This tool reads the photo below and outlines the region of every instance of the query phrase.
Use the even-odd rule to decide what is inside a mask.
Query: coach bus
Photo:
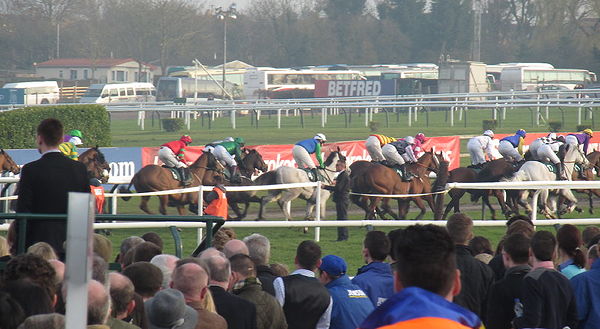
[[[89,87],[84,95],[80,99],[80,103],[122,103],[145,102],[156,102],[156,89],[152,83],[134,82],[136,83],[108,84],[93,84]]]
[[[571,90],[578,88],[582,88],[596,81],[596,77],[595,73],[582,69],[559,69],[539,67],[507,67],[502,69],[500,77],[501,91],[524,91],[535,91],[538,87],[549,86],[555,86],[565,88]]]
[[[185,99],[186,102],[193,102],[197,100],[204,100],[218,98],[222,97],[223,92],[218,83],[212,80],[208,80],[182,77],[163,77],[158,80],[157,89],[157,101],[174,101],[178,99]],[[240,88],[233,83],[226,81],[225,88],[230,95],[235,99],[241,98]]]
[[[24,89],[24,105],[47,104],[53,104],[58,103],[60,96],[60,90],[56,81],[31,81],[27,82],[7,83],[2,88],[11,88]]]
[[[364,78],[359,71],[349,70],[301,70],[279,69],[248,69],[244,75],[244,97],[248,99],[267,98],[298,98],[313,97],[315,86],[315,81],[320,80],[363,80]]]

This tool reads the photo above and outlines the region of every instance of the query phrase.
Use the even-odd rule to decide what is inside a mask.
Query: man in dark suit
[[[38,151],[43,155],[40,159],[27,164],[22,168],[18,188],[17,213],[66,214],[68,209],[68,192],[90,192],[86,169],[82,163],[69,159],[58,150],[58,146],[63,140],[63,125],[59,120],[51,118],[42,121],[37,128],[36,142],[38,146]],[[35,243],[41,241],[49,243],[63,260],[65,251],[63,245],[66,238],[66,220],[28,220],[25,246],[26,248]]]
[[[230,284],[231,270],[229,260],[221,256],[213,256],[203,260],[209,270],[210,275],[209,288],[213,298],[216,307],[217,313],[223,317],[227,322],[229,329],[257,329],[256,318],[256,308],[254,304],[242,298],[227,292]]]
[[[346,169],[346,161],[338,160],[336,164],[336,171],[339,172],[335,180],[335,185],[329,186],[325,186],[324,188],[333,192],[333,200],[336,205],[336,210],[337,220],[348,220],[348,209],[350,201],[349,199],[350,185],[350,180],[348,172]],[[348,227],[338,227],[337,232],[338,232],[337,241],[344,241],[348,240]]]

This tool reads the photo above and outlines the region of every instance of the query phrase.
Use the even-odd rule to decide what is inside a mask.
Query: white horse
[[[293,199],[300,198],[307,201],[307,205],[305,219],[310,220],[314,219],[312,213],[316,204],[316,187],[305,187],[303,188],[296,188],[277,190],[270,190],[266,196],[261,200],[261,213],[264,213],[264,208],[267,203],[277,200],[278,204],[283,212],[286,220],[291,220],[290,206]],[[283,184],[311,182],[306,171],[298,168],[282,166],[275,170],[277,184]],[[318,170],[325,180],[325,184],[331,185],[336,174],[335,167],[337,160],[345,160],[339,149],[330,153],[324,163],[325,168]],[[331,192],[322,188],[320,198],[321,216],[325,216],[325,204]]]
[[[538,200],[541,211],[547,218],[557,218],[556,212],[557,208],[557,196],[559,195],[565,198],[568,203],[567,211],[571,212],[576,208],[577,200],[570,189],[565,189],[553,190],[541,189]],[[556,180],[556,174],[548,169],[546,165],[538,161],[527,161],[515,174],[512,178],[505,181],[552,181]],[[576,147],[569,145],[564,145],[564,164],[567,177],[572,177],[574,169],[576,163],[587,167],[589,162],[582,152]],[[529,203],[527,202],[530,191],[526,189],[521,195],[519,202],[521,205],[525,206],[527,213],[531,213],[532,209]],[[549,195],[552,196],[549,203]]]

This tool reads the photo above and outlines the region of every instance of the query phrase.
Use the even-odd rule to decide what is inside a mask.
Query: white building
[[[69,80],[94,80],[99,83],[145,82],[153,82],[154,76],[160,74],[160,68],[150,64],[139,62],[132,58],[117,59],[109,58],[92,59],[84,58],[59,58],[36,64],[34,64],[35,70],[37,75],[46,79]]]

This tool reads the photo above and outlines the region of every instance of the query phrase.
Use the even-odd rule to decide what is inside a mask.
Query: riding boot
[[[233,183],[241,183],[241,179],[239,171],[237,166],[231,166],[230,168],[230,172],[231,176],[230,177],[230,181]]]
[[[311,169],[310,169],[314,176],[314,178],[313,182],[317,182],[319,180],[318,169],[319,168],[313,168]]]
[[[557,164],[556,164],[559,170],[559,180],[568,180],[567,173],[566,175],[565,165],[563,163],[559,163]]]
[[[189,169],[187,168],[181,167],[179,168],[178,169],[181,177],[181,181],[183,186],[187,186],[191,185],[192,181],[191,180],[191,176],[189,173]]]
[[[399,168],[402,174],[404,182],[405,181],[411,181],[413,177],[412,173],[408,172],[406,164],[402,164],[404,165],[400,165]]]

